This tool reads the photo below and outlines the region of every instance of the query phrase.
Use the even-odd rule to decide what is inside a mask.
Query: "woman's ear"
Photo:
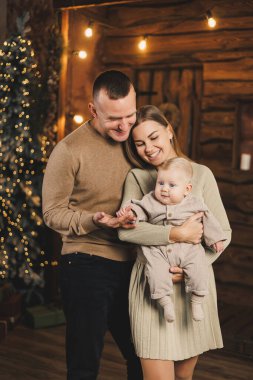
[[[172,140],[173,138],[172,127],[169,123],[166,128],[168,132],[169,136],[169,139]]]
[[[97,116],[96,108],[95,107],[93,103],[91,102],[89,102],[88,107],[89,110],[93,118],[96,118]]]

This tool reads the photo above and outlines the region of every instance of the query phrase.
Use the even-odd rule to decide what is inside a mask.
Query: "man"
[[[60,266],[61,275],[60,282],[66,321],[66,348],[68,380],[95,380],[97,377],[105,332],[109,328],[127,363],[128,380],[143,379],[139,361],[135,354],[131,339],[128,312],[128,288],[132,265],[135,258],[132,247],[118,240],[116,228],[122,226],[133,227],[125,224],[129,217],[113,218],[102,225],[103,215],[113,215],[120,206],[124,180],[131,166],[126,160],[121,142],[126,140],[136,119],[136,93],[128,77],[119,71],[112,70],[100,74],[94,82],[93,91],[93,101],[88,105],[92,118],[57,144],[48,161],[43,184],[43,212],[45,223],[50,227],[62,235],[63,245]]]

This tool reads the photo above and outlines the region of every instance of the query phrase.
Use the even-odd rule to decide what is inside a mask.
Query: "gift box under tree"
[[[27,307],[25,319],[28,326],[35,328],[39,328],[56,326],[65,323],[65,318],[63,310],[53,305],[48,304],[50,305],[40,305],[28,308]]]

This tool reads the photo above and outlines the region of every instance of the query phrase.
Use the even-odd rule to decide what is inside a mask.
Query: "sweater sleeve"
[[[206,205],[211,212],[218,221],[219,222],[224,234],[224,239],[226,239],[224,242],[224,250],[228,246],[231,240],[231,230],[227,215],[222,202],[217,183],[215,179],[213,174],[210,169],[206,167],[205,180],[203,190],[203,199]],[[219,257],[220,253],[216,253],[209,249],[206,249],[206,257],[209,264],[211,264]]]
[[[64,143],[60,142],[54,149],[49,159],[44,176],[42,190],[42,204],[44,220],[47,226],[65,236],[84,235],[99,228],[93,223],[92,218],[94,214],[82,209],[74,210],[69,201],[73,190],[76,170],[72,154]]]
[[[225,241],[226,239],[225,235],[219,223],[212,213],[211,214],[210,210],[206,210],[204,213],[203,220],[204,234],[203,232],[205,242],[207,246],[211,246],[215,243],[219,241]]]
[[[137,219],[137,222],[141,222],[146,221],[148,220],[148,216],[144,206],[142,202],[143,201],[135,200],[137,199],[132,199],[130,204],[131,206],[132,212],[133,210],[136,215]]]
[[[169,232],[171,227],[169,226],[154,225],[146,222],[139,222],[134,229],[119,229],[119,236],[120,240],[140,245],[165,245],[169,244],[168,240]],[[130,199],[136,199],[141,200],[144,194],[138,181],[135,175],[134,177],[132,170],[130,171],[126,179],[124,189],[124,193],[123,197],[122,206],[128,203]]]

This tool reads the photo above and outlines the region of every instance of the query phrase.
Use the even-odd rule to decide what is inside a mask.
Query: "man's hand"
[[[172,267],[171,266],[170,271],[172,274],[172,279],[173,283],[179,283],[185,280],[184,279],[183,269],[179,267]]]
[[[104,228],[119,228],[130,229],[135,228],[136,224],[135,225],[136,218],[132,212],[130,206],[128,206],[123,216],[114,216],[107,214],[103,212],[97,212],[93,217],[93,222],[98,226]]]

